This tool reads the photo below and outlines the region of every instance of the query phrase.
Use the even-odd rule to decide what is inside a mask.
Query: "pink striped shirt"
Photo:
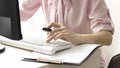
[[[65,25],[67,28],[74,32],[79,33],[85,34],[94,33],[98,32],[102,30],[107,30],[112,32],[112,33],[114,32],[113,25],[113,24],[110,17],[108,8],[107,7],[104,1],[105,0],[24,0],[24,1],[21,6],[20,11],[21,20],[25,20],[24,21],[28,19],[33,16],[36,11],[37,11],[40,6],[42,7],[44,14],[46,22],[45,23],[47,24],[52,22],[56,22],[56,23]],[[104,58],[101,60],[104,61]],[[100,64],[104,64],[103,62]]]

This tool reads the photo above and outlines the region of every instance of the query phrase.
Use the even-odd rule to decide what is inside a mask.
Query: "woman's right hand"
[[[80,42],[78,34],[71,31],[66,28],[65,26],[54,23],[51,23],[50,26],[49,24],[47,28],[53,28],[51,32],[48,32],[48,36],[46,41],[49,42],[54,39],[54,40],[61,39],[72,43],[73,44],[78,45],[76,44],[80,44]]]

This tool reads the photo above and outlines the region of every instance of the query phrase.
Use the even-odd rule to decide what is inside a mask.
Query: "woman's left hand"
[[[52,23],[46,28],[53,28],[51,32],[48,32],[47,42],[49,42],[54,39],[55,40],[60,39],[73,43],[71,44],[76,44],[74,45],[80,44],[80,42],[79,38],[80,38],[77,33],[75,33],[67,29],[65,26],[54,23]]]

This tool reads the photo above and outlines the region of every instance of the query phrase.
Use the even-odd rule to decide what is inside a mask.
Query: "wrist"
[[[78,34],[79,42],[82,44],[87,44],[94,43],[94,36],[89,34]]]

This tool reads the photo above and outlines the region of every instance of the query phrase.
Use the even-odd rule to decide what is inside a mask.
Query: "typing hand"
[[[49,24],[47,28],[51,28],[49,29],[53,28],[51,32],[48,32],[47,42],[49,42],[54,39],[54,40],[61,39],[72,43],[73,44],[79,44],[80,43],[79,39],[78,34],[77,34],[73,32],[72,32],[65,27],[65,26],[54,23],[51,23],[50,26]]]

